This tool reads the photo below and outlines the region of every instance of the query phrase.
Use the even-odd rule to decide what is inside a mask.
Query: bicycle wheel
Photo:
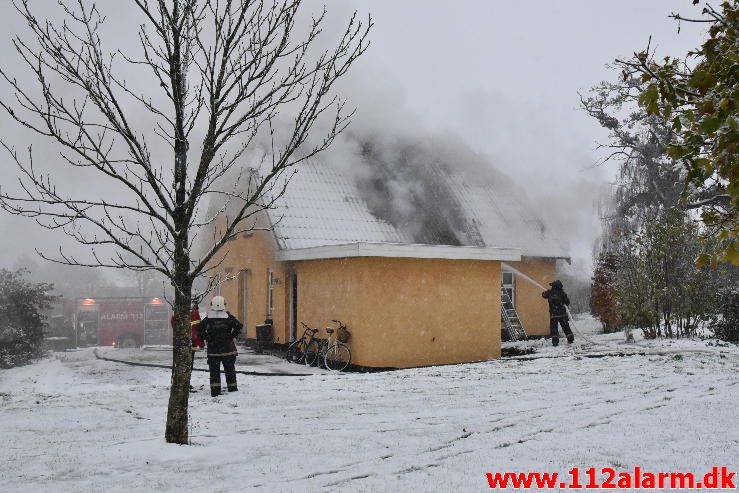
[[[351,353],[349,347],[343,344],[339,343],[333,345],[326,351],[324,361],[326,368],[333,371],[343,371],[348,367],[351,361]]]
[[[324,366],[325,356],[328,349],[328,342],[324,339],[319,341],[317,355],[315,365],[320,368]]]
[[[308,366],[312,366],[318,363],[320,348],[318,343],[316,340],[312,340],[308,345],[305,351],[304,363]]]
[[[286,360],[289,362],[293,362],[298,363],[302,362],[305,357],[305,344],[304,340],[300,339],[295,341],[288,347],[286,355]]]

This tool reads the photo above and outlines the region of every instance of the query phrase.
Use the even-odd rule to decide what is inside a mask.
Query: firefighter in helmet
[[[233,315],[226,311],[225,299],[221,296],[215,296],[211,301],[211,308],[206,317],[201,320],[199,326],[200,335],[207,344],[207,358],[210,374],[210,381],[211,393],[213,397],[221,395],[220,367],[223,366],[226,377],[227,388],[229,392],[237,392],[237,385],[235,369],[235,363],[237,352],[234,340],[242,330],[243,326]]]
[[[547,299],[549,305],[550,319],[550,332],[553,346],[558,346],[559,342],[558,329],[558,324],[561,326],[567,338],[568,343],[574,343],[574,336],[569,326],[568,319],[568,315],[566,306],[569,306],[570,301],[563,289],[562,281],[556,280],[548,284],[552,287],[542,293],[542,297]]]

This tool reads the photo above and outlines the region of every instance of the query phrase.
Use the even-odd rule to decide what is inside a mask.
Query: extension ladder
[[[501,288],[501,311],[505,334],[507,335],[509,341],[515,341],[526,340],[527,336],[513,304],[505,288]]]

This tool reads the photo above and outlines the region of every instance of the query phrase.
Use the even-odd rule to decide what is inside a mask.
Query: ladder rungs
[[[517,312],[506,290],[501,288],[501,301],[502,317],[505,327],[506,334],[511,341],[516,341],[528,338],[518,316]]]

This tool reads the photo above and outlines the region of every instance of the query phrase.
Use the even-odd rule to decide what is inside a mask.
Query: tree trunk
[[[175,331],[173,335],[173,358],[172,379],[165,436],[167,443],[188,444],[188,418],[189,390],[192,367],[191,344],[190,307],[192,295],[192,281],[190,277],[189,237],[190,217],[187,211],[187,157],[188,143],[185,131],[185,112],[187,95],[186,68],[183,64],[184,35],[179,26],[172,29],[172,50],[169,71],[175,113],[174,120],[174,178],[175,204],[172,217],[175,231],[173,252],[175,301],[174,308],[176,316]],[[172,13],[173,19],[180,19],[180,5],[175,1]]]
[[[174,308],[175,320],[173,338],[173,356],[172,379],[168,409],[165,437],[168,443],[187,444],[189,437],[188,409],[189,403],[189,390],[192,370],[190,309],[191,299],[191,286],[188,282],[181,289],[175,288],[175,295]]]
[[[184,202],[185,196],[183,183],[185,174],[186,152],[184,141],[180,140],[176,146],[175,184],[177,185],[177,205],[173,217],[177,233],[174,239],[174,250],[173,261],[175,269],[173,283],[175,294],[174,304],[175,322],[173,337],[173,356],[172,379],[165,436],[167,443],[188,444],[188,419],[189,389],[192,369],[190,309],[192,298],[192,280],[190,276],[190,258],[188,252],[188,233],[189,218],[185,212]]]

